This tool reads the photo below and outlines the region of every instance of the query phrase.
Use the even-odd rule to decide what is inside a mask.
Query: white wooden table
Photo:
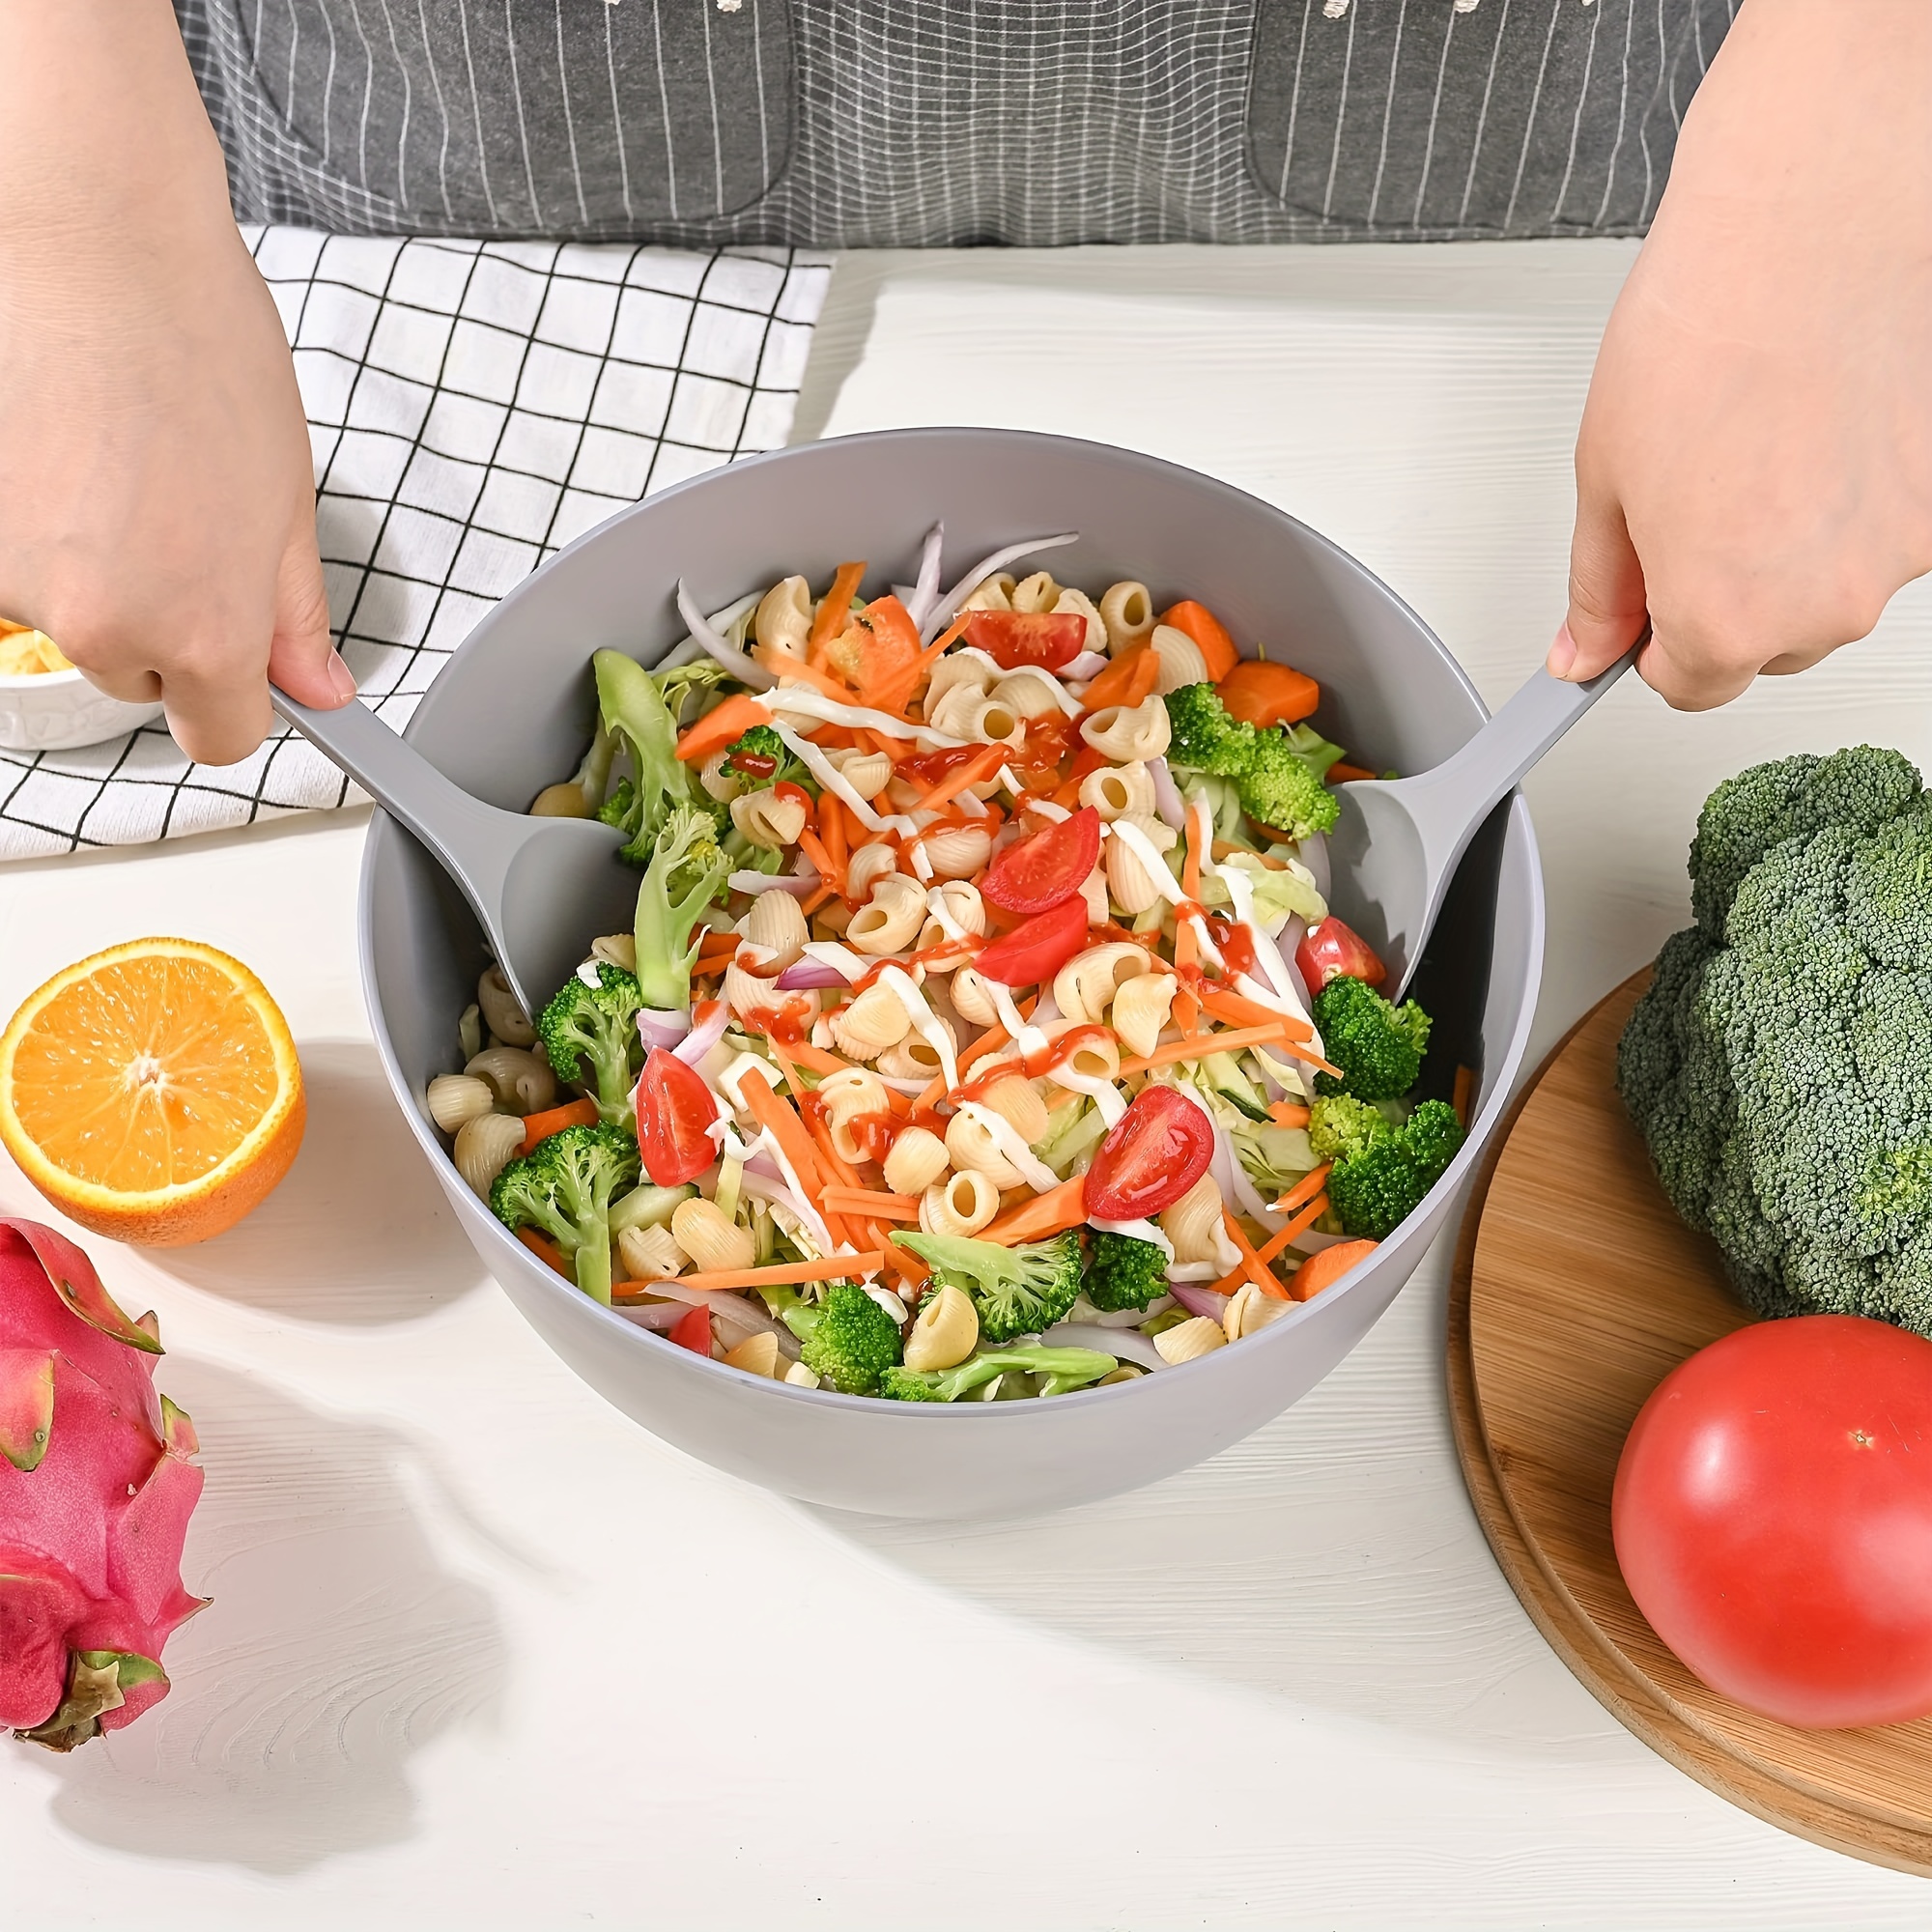
[[[0,871],[0,1014],[60,963],[133,934],[184,932],[233,950],[264,975],[301,1040],[312,1103],[306,1147],[287,1182],[247,1224],[199,1250],[95,1253],[125,1304],[159,1309],[169,1349],[159,1382],[196,1416],[210,1479],[189,1541],[188,1581],[217,1601],[170,1649],[173,1696],[139,1726],[65,1760],[0,1747],[0,1891],[10,1922],[197,1927],[899,1926],[1921,1925],[1932,1889],[1786,1838],[1702,1791],[1616,1726],[1543,1645],[1492,1565],[1464,1496],[1447,1430],[1439,1351],[1446,1256],[1438,1252],[1367,1344],[1305,1403],[1220,1460],[1136,1496],[1020,1525],[933,1529],[842,1519],[739,1487],[663,1447],[575,1382],[508,1308],[459,1236],[382,1084],[354,979],[353,886],[364,813]],[[1600,326],[1630,257],[1622,243],[1435,249],[1084,251],[853,258],[836,282],[799,432],[957,421],[1046,428],[1131,444],[1208,469],[1305,516],[1378,568],[1448,639],[1492,702],[1538,660],[1561,611],[1572,439]],[[1540,1033],[1546,1042],[1684,918],[1683,850],[1703,791],[1750,758],[1876,737],[1926,758],[1932,597],[1909,592],[1871,643],[1710,718],[1674,717],[1633,682],[1617,691],[1534,780],[1553,927]],[[8,1211],[45,1211],[14,1172],[0,1170]]]

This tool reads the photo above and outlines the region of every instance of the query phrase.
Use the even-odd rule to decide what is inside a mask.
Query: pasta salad
[[[425,1099],[465,1180],[550,1267],[668,1342],[787,1384],[900,1401],[1033,1400],[1158,1373],[1247,1338],[1337,1281],[1417,1205],[1463,1142],[1462,1100],[1414,1099],[1431,1020],[1380,995],[1381,963],[1325,904],[1332,783],[1366,776],[1313,725],[1320,687],[1286,665],[1242,656],[1209,609],[1186,598],[1162,611],[1141,582],[1076,588],[1029,564],[1073,536],[1015,543],[941,590],[943,530],[933,529],[914,582],[866,597],[867,565],[842,563],[821,594],[793,575],[707,616],[678,584],[689,638],[652,671],[613,649],[594,656],[598,723],[579,770],[537,797],[532,811],[604,818],[641,875],[633,930],[605,937],[538,1015],[526,1014],[494,966],[460,1024],[463,1071],[432,1080]]]

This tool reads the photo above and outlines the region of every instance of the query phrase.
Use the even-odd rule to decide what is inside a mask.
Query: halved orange
[[[187,940],[149,937],[111,948],[62,970],[24,1002],[0,1037],[0,1142],[37,1188],[71,1219],[98,1235],[149,1245],[181,1245],[220,1234],[256,1207],[285,1175],[301,1142],[305,1111],[299,1062],[286,1022],[264,985],[244,965],[213,948]]]

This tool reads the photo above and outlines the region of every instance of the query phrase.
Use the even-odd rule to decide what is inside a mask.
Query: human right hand
[[[1636,668],[1672,705],[1692,710],[1727,702],[1762,672],[1797,671],[1870,631],[1899,586],[1932,568],[1932,8],[1922,0],[1864,0],[1854,9],[1810,0],[1748,0],[1688,112],[1659,215],[1614,309],[1596,366],[1577,450],[1577,504],[1568,617],[1548,659],[1552,673],[1580,680],[1602,671],[1653,624]]]
[[[229,764],[255,751],[271,726],[268,678],[303,703],[332,710],[354,695],[354,680],[332,646],[316,536],[310,443],[286,339],[270,297],[231,218],[220,154],[196,91],[168,0],[0,0],[0,71],[10,75],[10,108],[0,119],[0,614],[43,630],[97,686],[130,701],[160,699],[182,750],[203,763]]]

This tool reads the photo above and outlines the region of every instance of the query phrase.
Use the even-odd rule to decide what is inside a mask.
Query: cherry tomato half
[[[1374,987],[1386,978],[1384,964],[1363,939],[1340,920],[1331,916],[1308,931],[1295,952],[1295,963],[1311,995],[1320,991],[1330,980],[1344,976],[1355,978]]]
[[[1130,1221],[1151,1216],[1177,1203],[1208,1170],[1215,1145],[1211,1123],[1201,1106],[1171,1087],[1146,1087],[1098,1146],[1088,1174],[1085,1200],[1090,1218],[1107,1221]]]
[[[1615,1553],[1633,1596],[1659,1634],[1701,1681],[1746,1707],[1797,1726],[1836,1728],[1900,1722],[1932,1713],[1932,1342],[1874,1320],[1832,1315],[1772,1321],[1747,1326],[1692,1355],[1661,1382],[1635,1417],[1615,1474],[1611,1517]]]
[[[668,1337],[673,1344],[709,1357],[711,1349],[711,1310],[706,1306],[699,1305],[692,1308],[667,1331]]]
[[[1088,937],[1088,911],[1084,898],[1077,895],[1031,920],[980,951],[971,963],[982,977],[1012,987],[1044,982],[1085,947]]]
[[[677,1186],[694,1179],[716,1160],[717,1150],[707,1131],[718,1117],[718,1108],[700,1073],[662,1046],[650,1050],[634,1097],[641,1162],[651,1180],[661,1186]]]
[[[982,897],[1005,910],[1024,915],[1043,913],[1076,895],[1099,860],[1101,828],[1097,810],[1089,806],[1003,851],[979,882]]]
[[[1056,614],[976,610],[967,616],[965,642],[985,651],[1005,670],[1032,665],[1054,672],[1073,661],[1085,647],[1087,619],[1076,612]]]

